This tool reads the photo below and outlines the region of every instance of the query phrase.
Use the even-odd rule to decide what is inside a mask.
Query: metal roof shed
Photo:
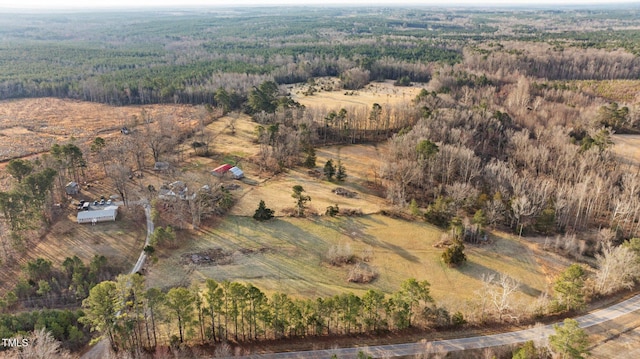
[[[240,168],[236,167],[233,167],[229,170],[232,174],[234,179],[240,179],[244,177],[244,173]]]
[[[103,209],[97,210],[82,211],[78,212],[77,219],[78,223],[94,223],[108,221],[115,221],[117,216],[118,206],[112,206],[108,206]]]

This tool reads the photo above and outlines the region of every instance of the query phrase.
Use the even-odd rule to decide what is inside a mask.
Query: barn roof
[[[225,173],[230,170],[230,169],[234,167],[228,164],[224,164],[214,169],[213,172],[221,173]]]

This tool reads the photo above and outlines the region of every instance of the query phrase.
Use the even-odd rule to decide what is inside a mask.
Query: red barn
[[[234,166],[232,166],[228,164],[225,164],[218,167],[211,171],[211,172],[213,175],[221,177],[222,176],[232,168]]]

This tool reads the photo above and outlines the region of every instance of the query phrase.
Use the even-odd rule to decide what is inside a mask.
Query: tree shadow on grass
[[[377,237],[366,232],[371,226],[365,223],[357,218],[345,217],[340,217],[335,220],[316,219],[315,223],[319,225],[326,226],[343,235],[371,246],[375,248],[380,248],[388,250],[411,262],[417,263],[420,261],[418,257],[412,254],[400,246],[379,240]]]
[[[487,276],[492,275],[497,279],[501,273],[493,269],[472,261],[466,261],[465,264],[457,268],[459,272],[466,275],[476,279],[479,281],[483,281],[483,275]],[[543,292],[539,290],[530,286],[525,283],[519,282],[519,286],[518,290],[530,296],[535,298],[539,297]]]

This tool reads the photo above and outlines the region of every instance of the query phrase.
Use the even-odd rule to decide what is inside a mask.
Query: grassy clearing
[[[292,98],[307,107],[314,108],[327,108],[331,110],[337,110],[341,108],[364,108],[369,109],[375,103],[385,106],[393,106],[408,102],[414,99],[423,87],[422,84],[415,84],[409,87],[398,87],[393,85],[393,81],[387,81],[383,82],[373,82],[365,86],[363,89],[354,91],[348,90],[338,89],[331,91],[321,90],[308,97],[304,93],[308,91],[309,84],[300,84],[289,87]],[[328,84],[325,87],[332,89],[336,87],[332,84],[337,80],[330,78],[320,79]],[[322,86],[313,86],[318,90]]]
[[[291,197],[293,185],[302,185],[312,200],[310,205],[316,212],[323,213],[327,206],[337,204],[342,208],[360,209],[365,213],[377,213],[385,206],[384,199],[372,194],[366,183],[379,181],[381,155],[386,149],[386,145],[363,145],[323,147],[317,150],[317,170],[321,172],[325,162],[331,158],[336,163],[340,157],[348,175],[346,181],[339,183],[311,177],[306,168],[296,168],[282,174],[264,179],[259,169],[247,159],[256,154],[260,148],[254,142],[255,135],[253,132],[256,125],[248,116],[241,116],[236,122],[236,131],[234,135],[229,133],[227,118],[223,118],[209,125],[207,129],[214,138],[211,148],[213,153],[211,157],[191,157],[183,167],[184,171],[208,172],[232,157],[245,172],[246,181],[235,181],[225,177],[222,182],[239,184],[241,188],[232,192],[238,200],[230,214],[248,216],[253,214],[260,200],[264,200],[268,206],[276,211],[276,215],[281,215],[284,209],[293,207],[294,201]],[[358,192],[358,198],[347,198],[336,195],[330,191],[339,186]]]
[[[232,210],[231,214],[248,216],[252,215],[257,207],[260,200],[264,200],[267,206],[275,211],[276,216],[283,216],[283,210],[294,207],[296,201],[291,197],[293,185],[301,185],[312,199],[309,204],[310,208],[309,212],[323,214],[327,206],[338,204],[340,208],[360,209],[365,213],[375,213],[385,206],[383,199],[360,191],[364,188],[355,185],[351,178],[342,183],[333,183],[325,180],[313,178],[306,173],[306,169],[294,169],[285,174],[278,175],[255,186],[243,185],[244,190],[239,192],[239,200]],[[330,191],[339,186],[350,188],[358,192],[358,198],[346,198],[335,194]]]
[[[207,278],[249,282],[268,292],[281,291],[294,296],[307,297],[326,296],[349,291],[361,294],[368,289],[376,288],[388,293],[396,291],[402,281],[410,277],[428,280],[432,285],[433,297],[440,302],[446,302],[459,309],[474,296],[473,291],[481,287],[480,275],[486,272],[506,272],[524,283],[522,296],[532,298],[546,289],[546,278],[527,247],[508,237],[496,238],[493,244],[480,247],[467,247],[468,263],[459,269],[447,268],[440,259],[442,249],[432,247],[441,237],[441,230],[423,223],[398,220],[379,215],[368,215],[363,217],[339,218],[322,217],[310,219],[284,218],[261,224],[248,217],[229,216],[217,226],[208,230],[174,251],[163,253],[159,264],[152,267],[148,275],[149,286],[171,287],[178,284],[187,285],[193,281],[200,282]],[[372,248],[373,255],[369,265],[377,269],[380,278],[368,284],[355,284],[346,282],[349,266],[333,267],[326,263],[325,256],[331,245],[348,243],[358,257],[365,248]],[[184,259],[183,255],[201,252],[211,248],[220,248],[233,254],[231,265],[195,265]]]
[[[603,81],[588,80],[584,81],[574,81],[580,90],[613,101],[628,103],[635,103],[640,102],[640,81],[636,80],[609,80]]]
[[[614,145],[612,148],[615,153],[626,163],[636,165],[640,163],[640,135],[613,135],[612,138]]]
[[[245,158],[245,159],[257,154],[259,150],[259,145],[255,142],[256,138],[255,128],[259,125],[247,115],[230,114],[215,121],[207,126],[207,132],[212,138],[210,149],[213,153],[212,158],[219,162],[230,161]],[[230,122],[234,122],[235,132],[232,133],[230,126]]]

